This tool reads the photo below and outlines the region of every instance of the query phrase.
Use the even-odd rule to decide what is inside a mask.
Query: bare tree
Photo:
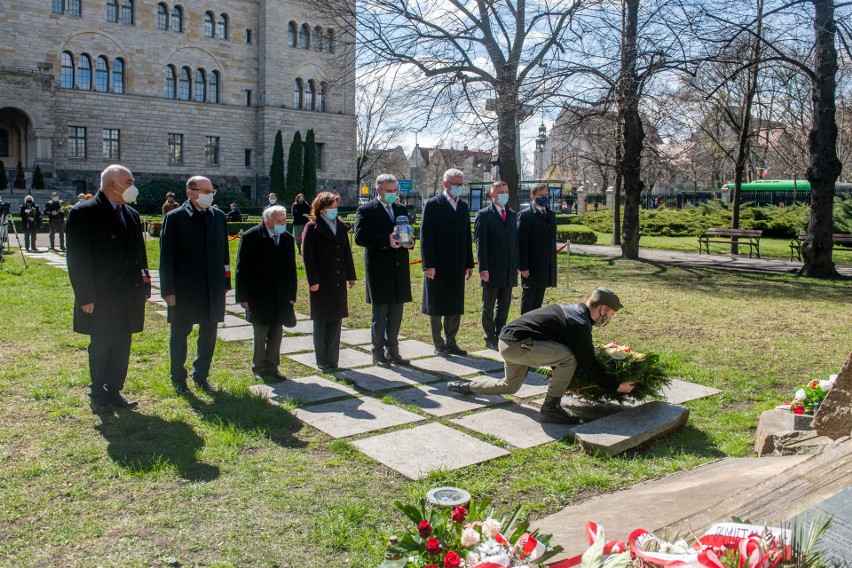
[[[357,85],[356,93],[356,124],[357,140],[356,173],[359,186],[385,170],[392,158],[388,153],[397,146],[408,125],[401,118],[405,102],[393,92],[393,74],[378,73]]]

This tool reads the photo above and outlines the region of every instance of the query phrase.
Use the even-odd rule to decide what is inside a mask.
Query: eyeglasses
[[[216,195],[217,191],[218,190],[212,189],[199,189],[193,188],[192,190],[202,194]]]

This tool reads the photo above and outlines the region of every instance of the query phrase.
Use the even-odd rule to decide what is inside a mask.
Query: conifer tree
[[[0,190],[4,190],[8,188],[8,182],[7,173],[5,168],[5,164],[0,160]]]
[[[278,130],[275,137],[270,170],[269,174],[270,180],[269,191],[275,193],[280,196],[283,200],[285,196],[285,189],[284,156],[282,136],[281,131]]]
[[[36,164],[33,171],[31,187],[34,189],[44,189],[45,187],[44,177],[39,165]]]
[[[18,161],[16,172],[16,176],[13,182],[13,188],[26,189],[26,181],[23,166],[21,161]]]
[[[286,180],[286,187],[285,202],[289,204],[295,201],[296,194],[303,193],[302,179],[303,167],[303,144],[300,132],[296,131],[289,149]]]
[[[304,163],[302,185],[302,192],[305,196],[306,200],[311,201],[316,194],[317,186],[317,151],[315,141],[315,137],[313,129],[309,129],[306,135],[304,145]]]

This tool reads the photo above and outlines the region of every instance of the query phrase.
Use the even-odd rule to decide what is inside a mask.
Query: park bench
[[[240,214],[240,219],[243,223],[244,222],[248,221],[249,215],[247,214]]]
[[[852,233],[832,233],[833,246],[833,250],[847,249],[852,246]],[[790,260],[792,261],[794,253],[797,256],[799,261],[801,261],[801,245],[807,236],[807,232],[801,232],[797,238],[791,240],[790,246],[791,252]]]
[[[735,240],[739,244],[745,246],[749,246],[749,259],[755,254],[760,259],[760,240],[762,236],[762,230],[729,229],[727,228],[710,228],[698,236],[699,250],[700,255],[703,247],[709,256],[709,243],[719,243],[732,244]]]

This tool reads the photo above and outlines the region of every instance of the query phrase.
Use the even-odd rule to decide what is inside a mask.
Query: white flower
[[[819,382],[819,386],[822,390],[827,392],[828,391],[833,387],[834,381],[832,380],[820,380]]]
[[[794,399],[800,401],[805,400],[807,395],[806,394],[804,389],[800,389],[798,390],[797,390],[794,396]]]
[[[483,537],[487,539],[493,538],[497,534],[500,532],[501,527],[499,521],[492,518],[488,518],[482,525],[481,529]]]
[[[831,374],[833,375],[829,375],[829,379],[827,380],[834,382],[836,379],[838,375],[836,374]]]
[[[480,535],[475,529],[471,528],[467,528],[463,530],[461,537],[461,545],[465,548],[470,548],[474,546],[479,543],[480,539]]]
[[[611,358],[615,360],[623,360],[627,358],[628,354],[620,349],[616,348],[608,348],[606,351]]]

